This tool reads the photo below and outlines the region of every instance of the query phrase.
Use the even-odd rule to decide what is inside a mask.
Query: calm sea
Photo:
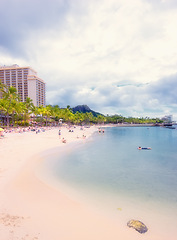
[[[48,168],[58,181],[62,182],[79,192],[84,194],[83,196],[92,198],[99,202],[105,203],[121,209],[124,202],[144,204],[148,207],[153,204],[156,206],[161,206],[176,212],[177,210],[177,129],[170,129],[159,127],[111,127],[105,129],[105,133],[95,133],[93,138],[81,146],[70,152],[62,156],[62,161],[60,156],[55,156],[53,162],[48,163]],[[138,146],[145,147],[151,147],[151,150],[138,150]]]

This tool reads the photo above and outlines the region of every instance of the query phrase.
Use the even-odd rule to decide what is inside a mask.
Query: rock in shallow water
[[[148,229],[145,224],[138,220],[130,220],[127,224],[128,227],[132,227],[133,228],[137,231],[142,234],[143,233],[147,232],[148,230]]]

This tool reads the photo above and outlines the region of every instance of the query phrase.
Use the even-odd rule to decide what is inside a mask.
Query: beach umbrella
[[[0,132],[5,130],[1,128],[0,127]]]

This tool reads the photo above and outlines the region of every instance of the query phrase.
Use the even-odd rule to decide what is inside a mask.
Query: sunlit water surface
[[[45,164],[49,172],[58,182],[63,183],[71,189],[82,194],[83,198],[93,200],[96,206],[107,206],[110,210],[117,209],[123,211],[128,204],[138,211],[143,207],[153,212],[153,208],[158,208],[169,213],[177,220],[175,213],[177,210],[177,129],[170,129],[159,127],[115,127],[111,128],[105,128],[105,133],[95,133],[94,137],[84,144],[76,148],[72,151],[67,151],[67,153],[53,157],[46,159]],[[151,147],[151,150],[138,150],[138,146],[147,147]]]

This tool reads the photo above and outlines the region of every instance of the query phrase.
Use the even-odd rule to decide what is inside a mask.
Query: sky
[[[173,120],[177,120],[177,0],[172,0],[56,0],[0,0],[0,66],[17,64],[22,67],[29,66],[37,71],[38,76],[46,82],[46,103],[63,107],[69,105],[73,107],[84,104],[89,106],[93,110],[104,114],[140,117],[162,117],[166,115],[173,115]]]

